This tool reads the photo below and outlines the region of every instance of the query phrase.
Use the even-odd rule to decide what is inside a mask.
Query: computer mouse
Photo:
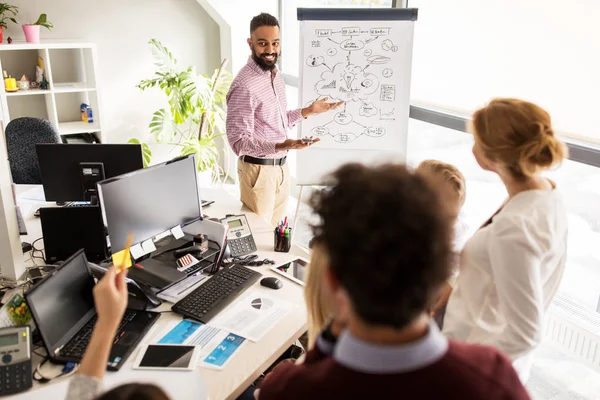
[[[261,285],[275,290],[279,289],[283,286],[282,281],[275,277],[264,277],[260,282]]]

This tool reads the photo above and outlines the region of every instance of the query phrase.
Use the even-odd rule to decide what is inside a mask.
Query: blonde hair
[[[324,272],[328,264],[328,258],[325,250],[322,245],[315,243],[313,247],[306,278],[304,291],[308,314],[308,348],[312,349],[320,332],[321,332],[330,316],[332,310],[325,298],[323,291],[325,277]]]
[[[423,160],[416,169],[416,173],[428,175],[441,180],[449,185],[450,189],[455,193],[461,205],[463,205],[466,199],[466,181],[463,175],[458,168],[453,165],[436,160]]]
[[[551,125],[550,115],[544,110],[535,104],[522,100],[506,98],[498,98],[492,100],[487,106],[480,109],[474,113],[472,121],[472,131],[478,140],[484,154],[488,159],[503,163],[515,178],[528,178],[533,176],[538,172],[560,164],[567,155],[566,146],[556,137]]]

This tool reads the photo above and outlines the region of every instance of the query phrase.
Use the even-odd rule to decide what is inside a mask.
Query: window
[[[343,8],[347,7],[358,8],[390,8],[392,5],[392,0],[283,0],[283,8],[280,12],[280,19],[282,42],[282,54],[281,58],[282,67],[282,71],[287,75],[298,77],[299,73],[299,62],[298,58],[300,45],[299,21],[297,19],[297,8],[316,8],[320,7],[335,8]]]
[[[536,0],[408,0],[408,7],[419,8],[418,20],[415,25],[411,94],[411,101],[469,114],[493,97],[515,97],[531,101],[547,109],[552,116],[554,128],[566,135],[587,138],[591,141],[600,141],[600,117],[597,94],[600,89],[600,48],[596,39],[600,36],[600,1],[574,0],[568,2],[569,12],[565,13],[565,3],[558,1]]]
[[[600,247],[600,211],[597,206],[600,199],[600,168],[568,160],[556,170],[550,172],[546,175],[555,182],[563,195],[567,204],[569,223],[568,257],[567,264],[559,292],[589,309],[596,310],[600,295]],[[471,234],[498,208],[507,195],[504,187],[497,175],[481,169],[472,154],[473,137],[468,134],[417,120],[409,119],[408,155],[407,164],[415,166],[424,159],[433,158],[453,164],[459,168],[467,180],[467,198],[460,218]]]

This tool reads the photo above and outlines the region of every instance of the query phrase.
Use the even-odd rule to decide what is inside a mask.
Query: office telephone
[[[18,326],[0,329],[0,396],[22,392],[32,387],[31,339],[29,326]]]
[[[226,217],[220,220],[220,222],[229,226],[229,230],[227,236],[227,245],[230,253],[229,257],[240,257],[255,252],[257,249],[251,230],[245,215],[227,215]]]

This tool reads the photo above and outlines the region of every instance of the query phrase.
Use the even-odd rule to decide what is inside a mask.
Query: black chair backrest
[[[44,119],[29,117],[22,117],[11,120],[6,127],[5,131],[7,150],[13,183],[18,184],[42,184],[41,177],[36,150],[36,144],[41,143],[57,143],[61,142],[60,134],[57,129],[48,121]]]

